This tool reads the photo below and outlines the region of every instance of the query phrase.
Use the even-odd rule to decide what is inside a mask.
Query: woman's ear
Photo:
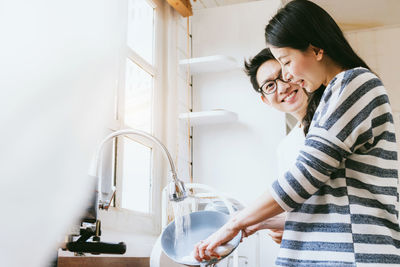
[[[316,47],[312,45],[310,45],[311,50],[312,50],[315,55],[317,60],[321,60],[322,59],[324,54],[324,50],[321,48]]]
[[[271,104],[269,100],[263,95],[261,95],[261,99],[265,104],[270,105]]]

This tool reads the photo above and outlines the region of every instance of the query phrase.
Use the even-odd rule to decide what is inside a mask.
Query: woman
[[[283,78],[297,83],[311,93],[321,86],[327,86],[314,116],[304,145],[300,152],[296,162],[288,172],[273,183],[270,191],[265,193],[252,205],[240,212],[219,230],[194,248],[197,260],[207,259],[204,255],[214,255],[213,248],[229,240],[241,230],[284,211],[288,212],[282,244],[276,264],[283,266],[378,266],[385,264],[396,266],[400,265],[397,186],[398,181],[397,162],[397,154],[392,113],[387,94],[380,80],[356,54],[349,45],[336,23],[322,8],[311,2],[304,0],[295,0],[290,2],[273,17],[266,28],[266,39],[274,55],[282,65]]]

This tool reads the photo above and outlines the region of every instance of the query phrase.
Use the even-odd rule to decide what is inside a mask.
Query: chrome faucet
[[[176,172],[171,171],[171,178],[172,178],[168,185],[169,193],[169,200],[171,201],[178,202],[183,200],[187,197],[187,193],[183,182],[177,178]]]
[[[88,253],[93,253],[98,254],[102,253],[115,254],[124,254],[126,251],[126,244],[122,242],[118,243],[105,243],[100,241],[101,229],[101,223],[98,217],[98,209],[108,209],[112,199],[103,200],[100,193],[101,191],[101,181],[99,167],[101,161],[100,158],[105,143],[114,138],[120,135],[136,135],[152,141],[162,149],[163,153],[168,159],[170,166],[170,181],[168,186],[170,190],[169,195],[169,199],[176,202],[181,201],[187,197],[186,189],[183,182],[178,179],[172,158],[166,147],[155,137],[143,131],[131,129],[122,130],[116,131],[104,138],[100,144],[93,159],[89,172],[89,177],[93,179],[93,184],[95,184],[96,192],[93,196],[94,196],[92,204],[88,208],[85,214],[78,232],[76,227],[76,232],[68,235],[68,240],[64,245],[63,249],[65,249],[79,254]],[[79,236],[79,238],[75,241],[72,239]],[[88,241],[90,237],[94,241]],[[114,197],[115,190],[112,194]]]
[[[97,152],[94,159],[90,170],[89,175],[96,177],[98,180],[98,192],[100,192],[101,186],[101,181],[99,178],[99,170],[100,156],[105,143],[110,140],[118,136],[123,135],[135,135],[140,136],[152,141],[159,146],[168,160],[170,165],[170,171],[169,175],[170,177],[170,181],[168,186],[169,190],[169,199],[172,201],[178,202],[183,200],[187,197],[187,193],[183,182],[177,178],[177,175],[174,163],[170,154],[166,147],[155,137],[143,131],[138,130],[134,129],[125,129],[123,130],[119,130],[114,132],[109,135],[103,140],[98,148]]]

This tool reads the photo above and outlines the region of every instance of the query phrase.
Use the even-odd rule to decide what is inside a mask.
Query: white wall
[[[244,59],[253,56],[265,47],[264,28],[270,18],[276,11],[280,4],[278,0],[260,1],[195,11],[192,21],[193,49],[193,57],[216,55],[233,56],[241,67],[232,71],[198,74],[193,76],[193,105],[194,111],[200,111],[216,109],[224,109],[236,112],[239,116],[239,122],[211,125],[195,126],[193,133],[193,161],[194,181],[210,185],[246,203],[250,202],[266,190],[269,184],[276,178],[277,172],[276,150],[278,142],[285,136],[285,123],[284,114],[273,110],[261,102],[259,95],[254,91],[248,78],[242,70]],[[265,234],[261,234],[262,239],[261,254],[261,266],[273,266],[278,246],[273,243]],[[256,249],[255,245],[256,237],[240,245],[239,254],[248,257],[248,266],[256,266]]]

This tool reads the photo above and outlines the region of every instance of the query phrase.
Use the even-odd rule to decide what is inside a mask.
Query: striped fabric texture
[[[288,213],[281,248],[276,262],[277,266],[358,266],[400,266],[400,234],[398,220],[398,165],[397,150],[392,113],[387,94],[382,82],[375,74],[364,68],[356,68],[339,73],[328,85],[318,107],[304,145],[291,169],[273,183],[270,190],[274,198]]]

